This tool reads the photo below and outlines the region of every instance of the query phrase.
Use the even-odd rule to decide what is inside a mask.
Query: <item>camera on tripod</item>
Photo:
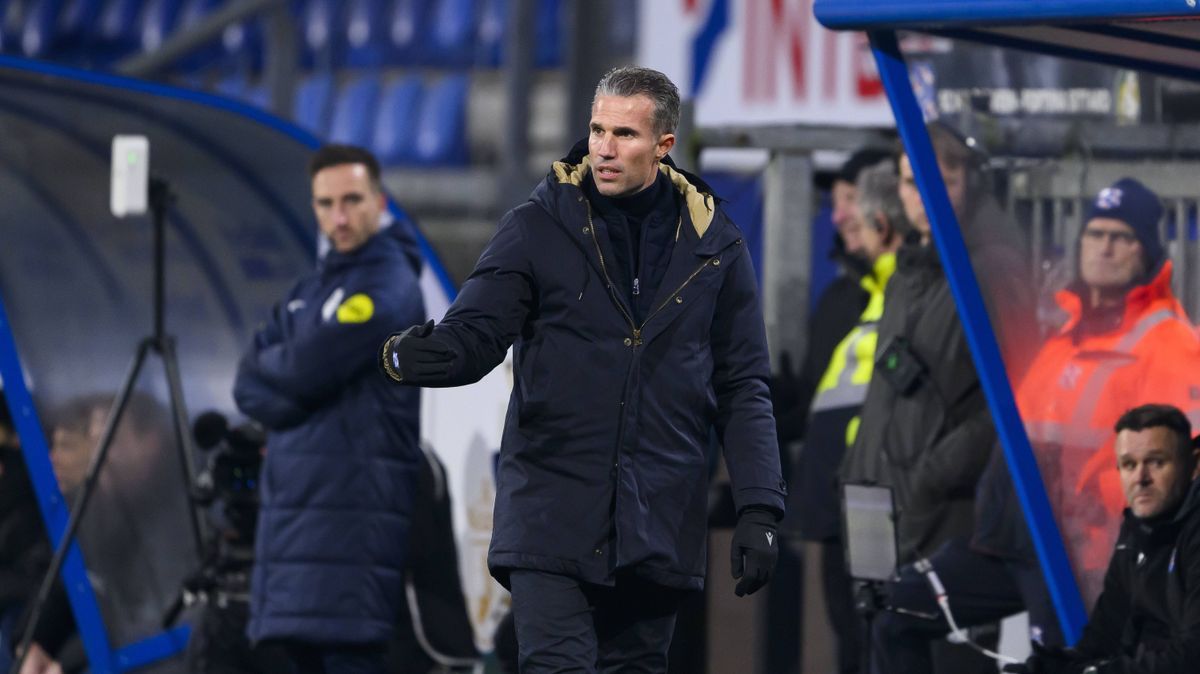
[[[220,513],[223,519],[222,535],[230,544],[252,546],[259,504],[258,489],[265,435],[262,429],[251,423],[246,423],[230,428],[225,417],[217,412],[209,411],[200,415],[193,424],[193,435],[198,448],[210,453],[205,467],[197,477],[192,496],[197,504],[207,508],[216,504],[221,506]]]
[[[223,610],[234,604],[245,605],[248,600],[249,575],[253,562],[254,537],[259,506],[258,483],[261,470],[265,433],[254,424],[247,423],[231,428],[222,413],[211,411],[199,415],[193,424],[193,436],[197,446],[209,455],[191,488],[190,498],[198,505],[208,510],[214,521],[214,536],[206,547],[204,559],[197,571],[184,580],[180,595],[164,616],[164,627],[173,624],[182,609],[198,602]]]

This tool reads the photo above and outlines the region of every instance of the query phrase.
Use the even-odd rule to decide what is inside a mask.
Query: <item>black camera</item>
[[[226,525],[226,536],[236,544],[251,546],[253,542],[259,504],[258,487],[262,462],[262,453],[266,438],[261,428],[251,423],[245,423],[230,429],[227,419],[218,412],[209,411],[199,415],[193,425],[193,433],[197,446],[210,453],[206,466],[197,477],[192,496],[195,501],[206,508],[218,503]]]
[[[173,624],[182,609],[197,602],[212,604],[221,611],[232,604],[244,604],[248,599],[249,573],[253,563],[253,546],[259,505],[258,488],[265,434],[259,427],[249,423],[230,428],[224,415],[210,411],[199,415],[193,425],[193,436],[198,447],[209,453],[205,465],[192,486],[190,496],[196,503],[208,509],[218,534],[209,541],[200,567],[184,580],[180,595],[164,616],[163,627]]]

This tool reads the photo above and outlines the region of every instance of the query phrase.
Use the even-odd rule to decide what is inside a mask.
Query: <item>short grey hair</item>
[[[904,237],[910,228],[898,191],[899,183],[897,169],[892,159],[887,159],[861,171],[856,182],[857,204],[865,223],[876,227],[876,215],[882,214],[897,236]]]
[[[621,66],[610,70],[600,79],[595,91],[593,102],[600,96],[613,96],[630,97],[640,95],[646,96],[653,102],[653,130],[656,135],[674,133],[679,123],[680,111],[680,99],[678,88],[665,74],[653,69],[636,66]]]

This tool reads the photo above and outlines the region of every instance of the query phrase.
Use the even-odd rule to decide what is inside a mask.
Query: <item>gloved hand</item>
[[[777,515],[771,511],[751,506],[743,510],[739,517],[731,543],[731,563],[732,577],[739,580],[735,588],[735,594],[740,597],[753,593],[768,583],[771,577],[778,558]]]
[[[1088,664],[1076,651],[1057,646],[1044,646],[1037,642],[1033,642],[1033,654],[1022,664],[1010,664],[1003,667],[1003,672],[1019,674],[1080,674]]]
[[[394,382],[419,385],[430,382],[434,382],[448,374],[456,357],[455,353],[443,343],[430,337],[433,331],[434,321],[429,319],[425,324],[412,326],[402,332],[391,335],[384,343],[380,355],[380,368]]]

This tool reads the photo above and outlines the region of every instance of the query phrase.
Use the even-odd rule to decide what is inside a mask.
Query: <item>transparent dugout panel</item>
[[[1191,320],[1200,308],[1200,280],[1197,276],[1197,203],[1200,198],[1200,145],[1197,134],[1179,133],[1200,121],[1200,85],[1147,73],[926,35],[905,35],[901,41],[916,96],[926,116],[938,161],[1004,358],[1004,363],[1086,606],[1091,607],[1099,593],[1126,502],[1115,455],[1113,426],[1121,412],[1144,403],[1169,403],[1181,408],[1195,424],[1200,421],[1200,367]],[[1098,252],[1083,233],[1088,226],[1112,227],[1096,218],[1137,221],[1127,230],[1146,238],[1105,236]],[[1160,218],[1139,189],[1119,180],[1133,177],[1158,198]]]

